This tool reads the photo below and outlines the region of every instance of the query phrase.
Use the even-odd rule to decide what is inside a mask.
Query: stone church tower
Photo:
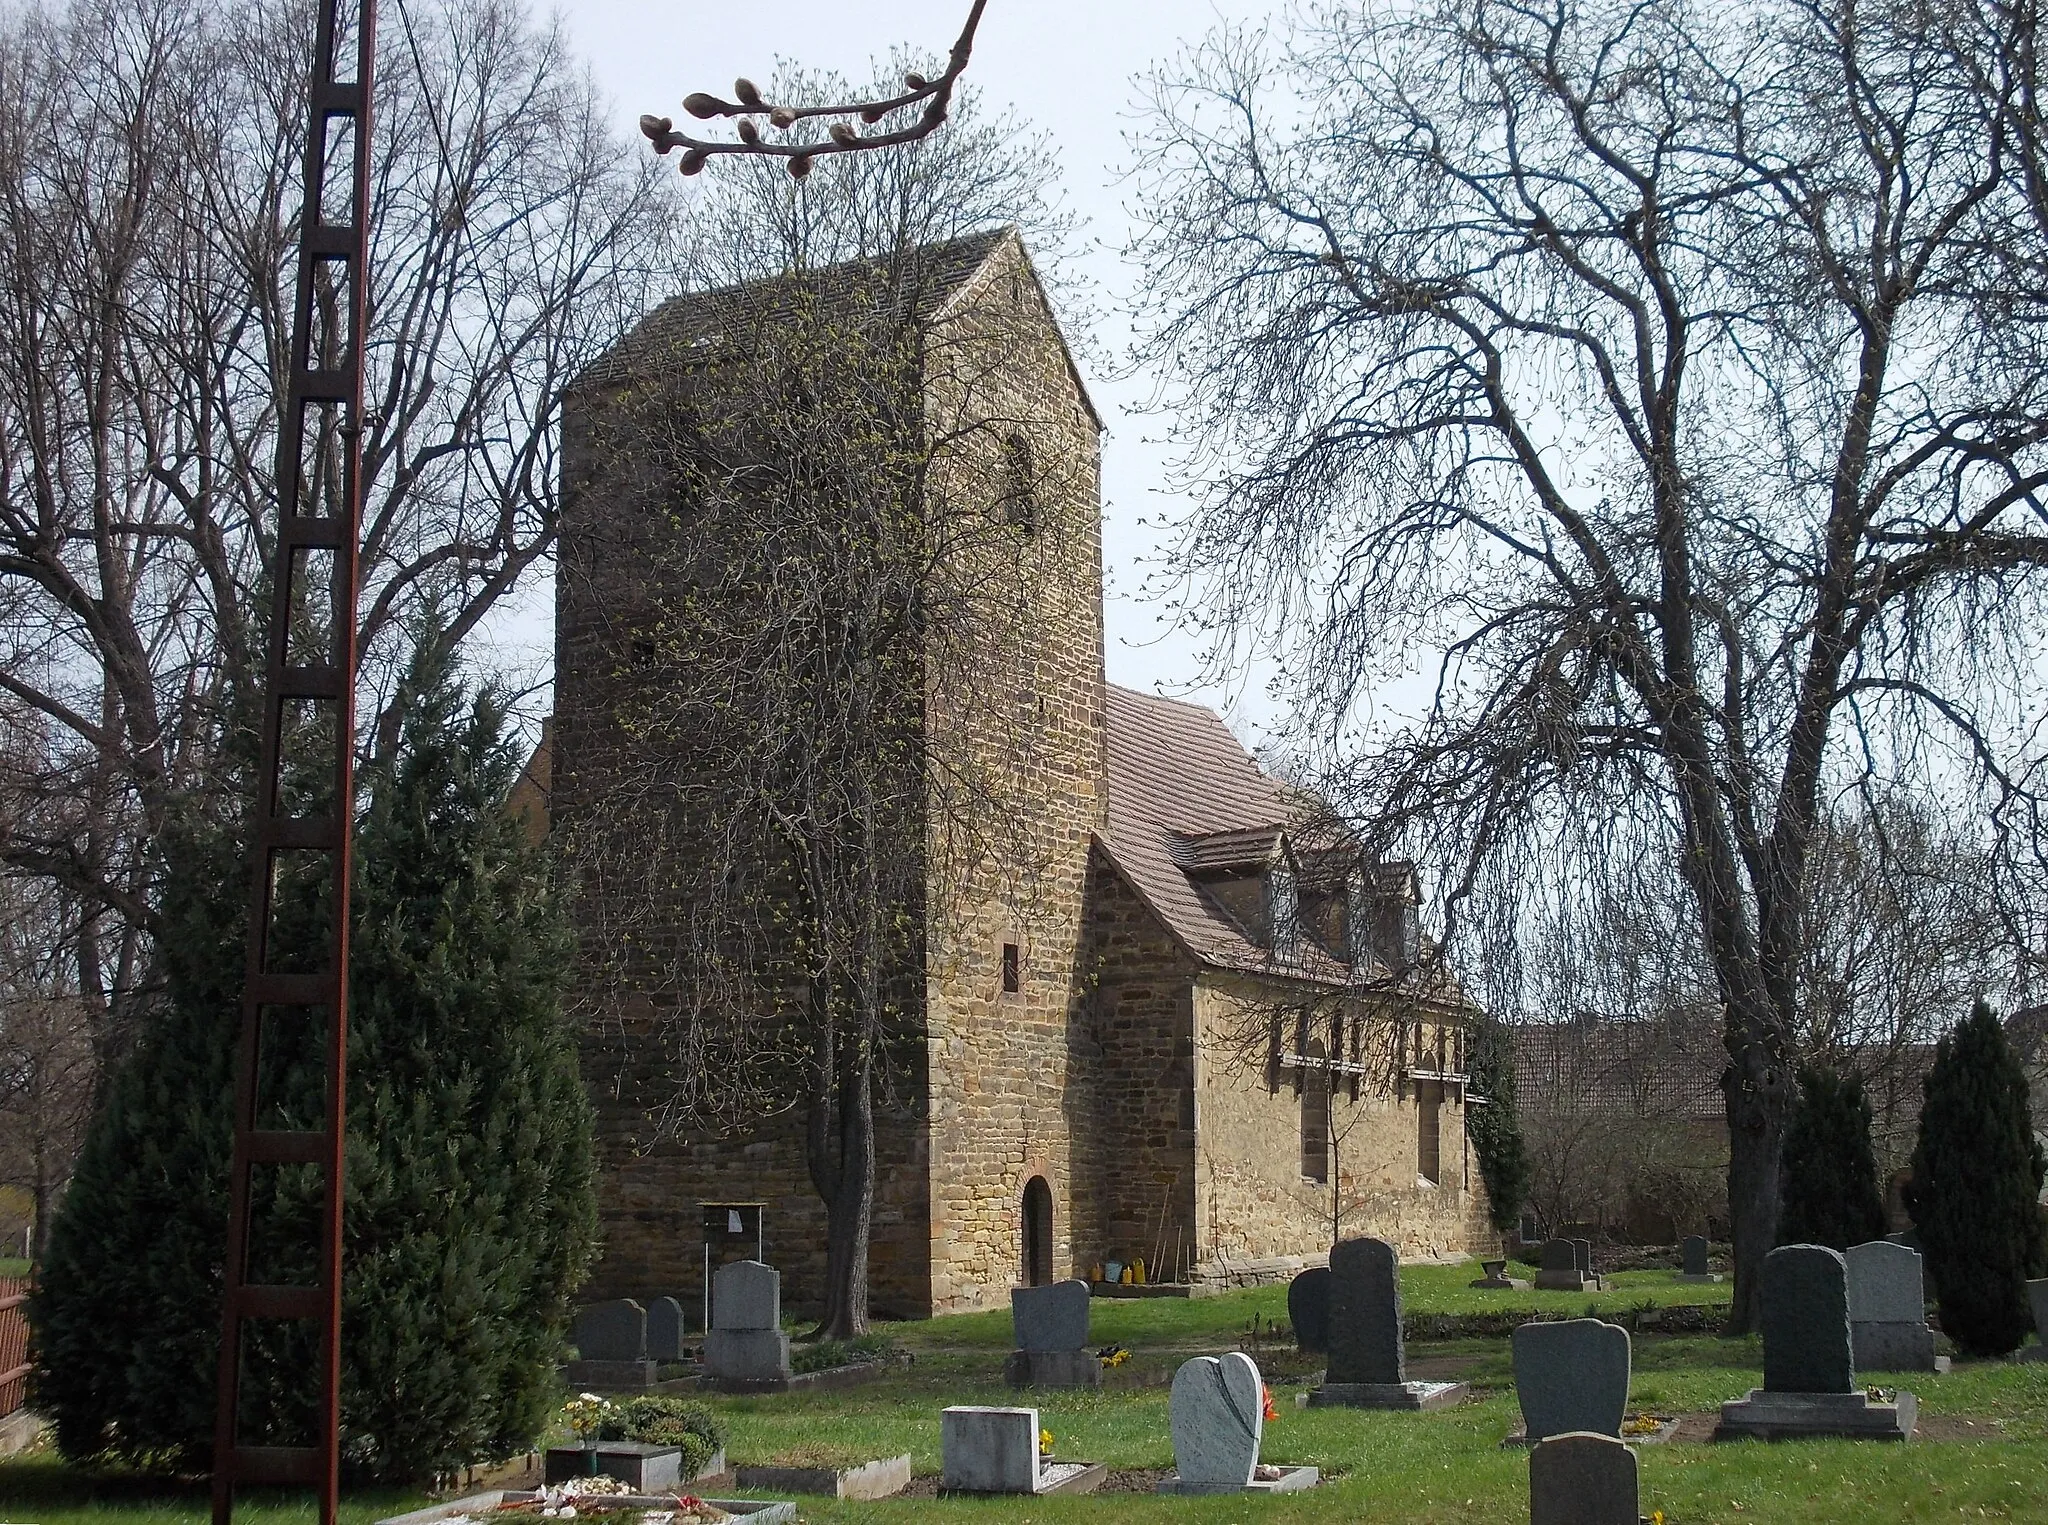
[[[877,1316],[915,1316],[1004,1302],[1009,1289],[1140,1257],[1176,1280],[1237,1282],[1284,1275],[1326,1253],[1334,1222],[1428,1256],[1488,1246],[1486,1202],[1464,1142],[1466,1002],[1456,990],[1407,972],[1416,967],[1414,875],[1303,821],[1302,797],[1265,776],[1212,713],[1105,685],[1097,419],[1021,240],[1002,230],[916,251],[908,294],[921,338],[916,408],[930,456],[920,493],[940,550],[916,596],[925,637],[917,734],[932,780],[920,819],[881,849],[908,872],[901,910],[917,927],[905,1032],[878,1114],[870,1296]],[[718,387],[736,333],[782,304],[851,302],[864,266],[682,298],[661,307],[580,383],[566,406],[554,718],[521,802],[569,845],[587,1079],[599,1109],[603,1253],[587,1296],[699,1294],[702,1203],[765,1203],[765,1248],[795,1309],[816,1306],[825,1281],[826,1219],[806,1165],[804,1106],[790,1093],[708,1126],[688,1112],[694,1078],[746,1071],[747,1052],[690,1050],[680,1016],[705,995],[677,977],[694,918],[688,847],[664,831],[665,785],[704,766],[695,747],[652,746],[629,718],[650,684],[689,684],[689,668],[646,668],[654,610],[726,551],[694,529],[656,445],[692,388]]]

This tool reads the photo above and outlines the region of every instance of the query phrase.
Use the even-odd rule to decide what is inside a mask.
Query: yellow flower
[[[1039,1436],[1039,1448],[1041,1456],[1048,1456],[1052,1454],[1054,1449],[1054,1434],[1048,1429],[1041,1429]]]

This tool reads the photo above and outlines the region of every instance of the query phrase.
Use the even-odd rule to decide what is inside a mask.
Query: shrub
[[[502,806],[517,768],[499,703],[469,693],[431,656],[416,663],[399,692],[400,729],[389,759],[365,770],[352,939],[342,1389],[344,1461],[353,1476],[407,1480],[525,1449],[548,1422],[570,1298],[594,1248],[589,1111],[558,997],[569,948],[540,857]],[[121,1073],[91,1132],[53,1231],[47,1270],[33,1310],[36,1405],[53,1417],[64,1454],[199,1469],[210,1462],[225,1227],[233,1036],[238,1023],[246,885],[239,831],[231,821],[175,841],[162,950],[169,983],[167,1008]],[[313,1325],[252,1324],[242,1404],[248,1440],[302,1444],[312,1439]],[[318,1176],[305,1166],[259,1172],[254,1191],[251,1274],[275,1282],[313,1282]],[[262,1087],[270,1126],[305,1126],[316,1120],[321,1084],[318,1032],[281,1027],[265,1036]],[[286,894],[278,924],[302,930],[316,924],[311,888]]]
[[[1800,1096],[1786,1139],[1782,1168],[1783,1196],[1779,1243],[1818,1243],[1840,1250],[1884,1236],[1887,1226],[1871,1137],[1872,1109],[1859,1079],[1808,1066],[1799,1075]]]
[[[1471,1094],[1486,1103],[1466,1107],[1467,1130],[1489,1199],[1489,1217],[1495,1230],[1505,1235],[1515,1226],[1529,1189],[1530,1171],[1517,1111],[1515,1073],[1509,1036],[1503,1023],[1484,1017],[1475,1023],[1469,1067]]]
[[[2019,1347],[2033,1326],[2024,1281],[2041,1269],[2048,1250],[2037,1200],[2048,1164],[2032,1134],[2025,1075],[1995,1016],[1981,1000],[1968,1017],[1938,1043],[1934,1066],[1924,1082],[1925,1097],[1907,1197],[1940,1309],[1942,1328],[1965,1354],[1995,1357]]]
[[[685,1478],[694,1477],[727,1442],[727,1433],[721,1421],[703,1404],[677,1398],[651,1395],[633,1398],[617,1405],[616,1414],[602,1429],[603,1438],[677,1447],[682,1451],[681,1466]]]

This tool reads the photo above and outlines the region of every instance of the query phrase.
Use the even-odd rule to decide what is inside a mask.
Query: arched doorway
[[[1024,1280],[1027,1285],[1049,1285],[1053,1279],[1053,1198],[1048,1184],[1043,1176],[1033,1176],[1026,1185],[1022,1201]]]

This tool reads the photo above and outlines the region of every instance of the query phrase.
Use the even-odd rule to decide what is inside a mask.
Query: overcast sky
[[[1134,278],[1118,254],[1126,235],[1125,191],[1117,182],[1135,109],[1134,79],[1222,20],[1267,15],[1272,0],[990,0],[967,76],[983,93],[988,108],[1009,106],[1053,136],[1070,205],[1085,217],[1086,271],[1099,287],[1098,353],[1120,361],[1129,340],[1121,315]],[[561,12],[573,42],[629,130],[642,111],[681,118],[680,99],[694,89],[727,94],[736,75],[766,80],[778,58],[865,79],[871,62],[901,43],[943,53],[964,21],[967,0],[783,0],[779,3],[629,3],[625,0],[579,0]],[[1198,684],[1199,660],[1191,640],[1161,633],[1161,605],[1140,598],[1146,561],[1159,553],[1158,523],[1175,505],[1163,492],[1168,456],[1145,441],[1157,429],[1130,411],[1151,389],[1146,376],[1117,383],[1092,364],[1086,381],[1108,428],[1103,442],[1108,675],[1113,683],[1212,703],[1247,740],[1257,740],[1272,712],[1255,682],[1226,689]],[[538,618],[519,620],[519,634],[546,639]],[[551,602],[550,590],[536,588],[533,609]]]

